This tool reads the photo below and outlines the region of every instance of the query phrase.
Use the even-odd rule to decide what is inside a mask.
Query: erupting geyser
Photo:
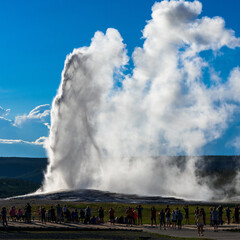
[[[213,54],[220,50],[224,46],[233,49],[240,46],[240,39],[234,36],[234,31],[226,29],[224,21],[221,17],[210,18],[206,17],[198,18],[202,8],[201,2],[196,1],[192,2],[182,1],[165,1],[155,4],[152,8],[152,18],[147,24],[143,31],[144,44],[142,48],[137,47],[133,53],[134,70],[128,75],[124,75],[122,71],[128,62],[127,50],[118,31],[114,29],[108,29],[106,33],[96,32],[90,46],[77,49],[67,56],[58,93],[53,102],[51,116],[51,127],[48,145],[49,163],[42,190],[46,192],[69,189],[92,188],[117,192],[147,194],[168,195],[182,197],[204,199],[211,198],[213,193],[206,184],[199,184],[195,175],[195,164],[196,158],[191,158],[182,166],[170,164],[170,157],[158,157],[183,154],[192,156],[201,153],[201,149],[209,142],[221,136],[240,103],[240,71],[238,67],[232,69],[227,80],[217,78],[213,67],[201,56],[201,52],[211,50]],[[207,68],[210,72],[208,83],[203,77],[203,73]]]

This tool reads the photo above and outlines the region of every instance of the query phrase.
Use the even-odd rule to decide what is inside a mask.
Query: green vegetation
[[[0,178],[0,198],[5,198],[13,196],[22,195],[32,192],[36,191],[39,187],[41,185],[32,182],[20,179],[2,178]]]
[[[72,202],[52,201],[47,204],[45,200],[43,200],[36,202],[36,200],[28,200],[24,201],[24,205],[14,203],[15,206],[23,208],[29,201],[33,208],[33,213],[32,215],[38,218],[38,210],[40,206],[44,206],[48,210],[52,206],[56,206],[59,202],[61,206],[66,204],[70,211],[72,211],[77,208],[79,212],[79,209],[84,209],[88,206],[90,206],[92,215],[98,216],[98,209],[102,206],[105,211],[105,215],[104,220],[108,222],[108,211],[112,206],[115,212],[115,217],[120,217],[121,215],[126,216],[126,210],[129,206],[135,208],[136,208],[137,204],[110,203],[88,203]],[[153,205],[147,204],[142,204],[143,208],[143,224],[151,224],[150,217],[150,210]],[[197,205],[189,205],[189,210],[190,224],[195,224],[195,220],[194,211]],[[206,215],[206,224],[210,224],[210,213],[209,215],[211,205],[199,205],[199,208],[204,208]],[[177,208],[182,212],[184,218],[185,213],[183,209],[184,205],[170,205],[170,209],[173,210]],[[161,209],[165,209],[167,205],[158,204],[154,204],[158,214]],[[227,222],[225,210],[223,216],[223,221]],[[8,203],[8,206],[6,206],[9,210],[13,205],[13,203]],[[233,213],[233,206],[228,206],[232,208],[232,215]],[[183,219],[183,225],[185,223],[185,219]],[[156,223],[159,223],[158,218]]]

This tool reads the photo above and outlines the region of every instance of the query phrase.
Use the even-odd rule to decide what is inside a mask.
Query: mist
[[[197,157],[189,157],[201,154],[202,148],[212,141],[221,137],[228,127],[230,121],[239,108],[240,98],[240,70],[237,66],[230,71],[228,79],[221,79],[213,67],[200,53],[211,51],[215,56],[223,46],[232,49],[240,46],[240,39],[236,38],[233,30],[225,28],[225,21],[220,17],[199,17],[203,5],[197,1],[192,2],[182,1],[162,1],[153,5],[151,18],[143,30],[144,43],[142,47],[136,47],[131,57],[134,64],[133,70],[128,74],[123,74],[130,68],[127,47],[117,29],[108,28],[106,33],[96,32],[89,47],[76,48],[66,58],[59,90],[52,104],[50,134],[46,146],[49,162],[42,188],[43,192],[85,188],[105,190],[116,192],[171,196],[202,200],[212,199],[216,193],[206,181],[200,182],[196,171]],[[173,156],[180,155],[189,156],[183,164],[172,164]],[[234,179],[235,193],[239,195],[239,172]],[[204,73],[208,69],[210,73],[208,83],[204,78]],[[219,198],[223,197],[222,192],[218,192]]]

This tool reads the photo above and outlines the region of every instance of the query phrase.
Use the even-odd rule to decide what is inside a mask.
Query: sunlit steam
[[[176,196],[190,198],[206,199],[212,197],[213,193],[206,184],[200,184],[195,174],[195,166],[196,158],[189,157],[187,161],[180,166],[172,163],[172,156],[181,154],[190,156],[200,154],[203,146],[211,141],[220,137],[227,127],[229,120],[239,106],[240,98],[240,72],[239,68],[232,69],[228,79],[216,79],[213,67],[202,57],[200,53],[207,50],[215,53],[224,46],[233,49],[240,46],[240,39],[236,38],[233,31],[225,28],[224,20],[220,17],[210,18],[206,17],[198,18],[202,8],[201,2],[196,1],[192,2],[180,1],[165,1],[155,4],[152,8],[152,19],[148,21],[143,31],[144,45],[135,49],[133,55],[134,68],[130,75],[123,75],[123,69],[128,63],[126,47],[118,31],[114,29],[108,29],[106,33],[97,32],[93,38],[90,46],[74,50],[66,59],[59,91],[53,102],[51,117],[51,128],[48,145],[49,163],[43,186],[45,192],[68,189],[92,188],[117,192]],[[208,84],[203,77],[203,72],[207,69],[211,69]]]

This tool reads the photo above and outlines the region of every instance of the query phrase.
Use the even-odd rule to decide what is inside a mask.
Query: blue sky
[[[40,157],[46,155],[41,145],[25,145],[23,141],[33,142],[43,136],[47,136],[49,119],[49,107],[44,104],[51,104],[59,85],[65,58],[73,49],[89,45],[94,33],[99,30],[105,32],[108,27],[116,28],[122,36],[127,47],[129,57],[136,46],[142,46],[143,41],[141,32],[147,22],[151,17],[151,7],[155,1],[151,0],[123,0],[119,1],[105,0],[81,0],[77,1],[69,0],[16,1],[8,0],[1,0],[0,5],[0,26],[1,30],[0,47],[0,106],[4,109],[11,109],[8,113],[1,115],[5,119],[0,122],[0,139],[13,139],[22,140],[22,143],[11,144],[0,143],[0,156],[35,156]],[[235,30],[237,38],[240,36],[239,17],[240,1],[234,0],[202,0],[203,6],[202,16],[212,17],[217,16],[223,17],[226,23],[226,27]],[[236,154],[240,153],[226,143],[240,133],[237,119],[233,119],[231,128],[218,140],[205,147],[204,154]],[[223,49],[222,54],[214,63],[214,67],[221,72],[222,77],[228,76],[230,69],[240,65],[240,49],[235,50]],[[14,125],[14,130],[8,131],[9,124]],[[29,115],[34,108],[44,105],[36,111]],[[211,62],[212,55],[205,54]],[[15,123],[17,115],[19,122]]]

